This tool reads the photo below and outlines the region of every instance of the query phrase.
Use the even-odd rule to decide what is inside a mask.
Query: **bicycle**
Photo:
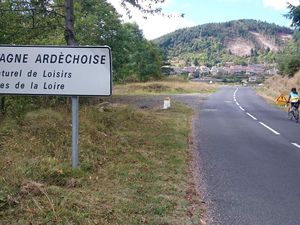
[[[288,111],[288,116],[290,120],[296,119],[295,120],[297,124],[299,121],[299,113],[298,106],[299,108],[299,103],[294,103],[296,104],[291,105],[291,107]]]

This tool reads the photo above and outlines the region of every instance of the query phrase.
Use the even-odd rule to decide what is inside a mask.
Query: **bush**
[[[286,73],[289,77],[293,77],[295,73],[299,70],[300,66],[300,61],[299,57],[295,56],[294,56],[292,57],[291,57],[287,63],[287,66]]]
[[[280,57],[280,59],[278,61],[279,73],[283,75],[287,75],[289,77],[293,77],[296,72],[300,69],[300,60],[299,56],[295,55],[286,56],[287,55]]]
[[[56,107],[60,105],[67,104],[67,100],[68,101],[66,97],[48,96],[2,96],[1,99],[0,108],[2,115],[11,117],[11,118],[15,119],[18,123],[22,123],[26,114],[30,111],[43,107]]]

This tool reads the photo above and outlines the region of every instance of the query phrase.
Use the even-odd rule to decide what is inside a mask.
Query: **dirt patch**
[[[250,56],[251,54],[251,49],[255,49],[255,48],[254,44],[242,38],[234,38],[236,39],[232,39],[228,40],[227,49],[231,51],[232,54],[239,56]],[[265,49],[269,48],[271,51],[276,52],[280,50],[280,46],[279,45],[275,43],[275,38],[269,38],[259,33],[255,32],[250,32],[254,37],[259,45],[264,49]],[[291,35],[287,35],[279,34],[279,36],[284,42],[288,41],[291,37]]]
[[[251,55],[251,49],[255,48],[254,47],[254,45],[249,43],[245,40],[241,38],[236,38],[238,39],[231,40],[229,41],[227,46],[229,50],[230,50],[232,54],[239,56],[246,56]]]
[[[258,33],[254,32],[249,32],[254,35],[256,39],[261,46],[266,49],[267,48],[268,48],[272,51],[273,51],[277,52],[279,49],[280,48],[276,45],[275,40],[276,39],[269,39]]]
[[[120,104],[129,105],[140,108],[147,109],[158,109],[163,108],[164,100],[166,97],[170,97],[172,104],[172,101],[176,101],[184,103],[186,105],[191,108],[195,110],[197,109],[202,99],[209,95],[207,94],[172,94],[170,95],[150,95],[144,96],[140,95],[128,96],[114,96],[105,98],[101,98],[100,101],[104,102],[107,104]]]

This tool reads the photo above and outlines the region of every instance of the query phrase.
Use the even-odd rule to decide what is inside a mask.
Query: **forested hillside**
[[[75,38],[78,44],[82,46],[86,45],[93,46],[106,45],[111,47],[113,56],[113,77],[114,81],[142,80],[143,81],[154,78],[160,77],[160,68],[162,64],[162,59],[160,49],[151,42],[145,39],[142,31],[137,24],[126,23],[122,23],[122,19],[113,6],[104,0],[90,0],[86,1],[74,1],[75,27]],[[0,44],[33,45],[66,45],[65,34],[65,13],[64,2],[59,0],[46,0],[44,1],[0,1]]]
[[[211,23],[197,26],[190,28],[181,29],[156,39],[155,41],[164,51],[167,56],[171,59],[178,59],[186,64],[192,63],[197,64],[207,64],[211,66],[220,63],[228,61],[234,61],[238,64],[248,63],[265,62],[272,62],[274,59],[274,53],[278,52],[283,46],[286,41],[291,38],[293,32],[291,29],[273,24],[254,20],[237,20],[223,23]]]

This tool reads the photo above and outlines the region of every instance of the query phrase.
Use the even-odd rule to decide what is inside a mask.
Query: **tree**
[[[115,74],[115,80],[124,82],[132,80],[134,81],[137,80],[145,81],[151,78],[155,78],[156,79],[160,78],[160,69],[162,65],[163,59],[162,54],[160,50],[156,45],[149,41],[144,38],[143,33],[139,28],[137,24],[125,23],[122,28],[122,32],[120,35],[122,46],[119,48],[123,50],[115,53],[120,54],[118,57],[114,57],[118,62],[114,62],[119,66],[116,67]]]
[[[158,3],[163,3],[166,1],[164,0],[146,0],[142,1],[130,0],[121,0],[121,5],[126,9],[127,13],[128,16],[131,17],[131,12],[129,6],[133,6],[135,8],[139,9],[142,13],[147,14],[163,14],[162,12],[162,8],[157,6]],[[65,38],[67,43],[71,45],[76,45],[77,43],[75,36],[74,27],[75,20],[74,15],[74,7],[73,0],[65,0]]]
[[[0,34],[4,34],[0,38],[1,43],[9,43],[6,37],[10,35],[4,33],[5,27],[9,26],[12,23],[20,25],[9,31],[15,34],[22,34],[27,38],[27,32],[19,32],[22,30],[38,28],[43,30],[47,29],[52,31],[58,27],[64,30],[64,37],[67,44],[72,45],[77,45],[77,38],[75,28],[77,20],[75,24],[76,8],[76,4],[82,4],[80,5],[90,6],[91,11],[95,5],[96,1],[76,1],[74,6],[74,0],[29,0],[27,1],[0,1],[0,17],[1,21],[0,24]],[[128,16],[130,16],[130,6],[134,7],[146,14],[163,14],[161,7],[157,7],[157,3],[162,3],[166,0],[146,0],[141,3],[140,1],[122,0],[121,4],[127,11]],[[101,0],[100,3],[108,5],[107,1]],[[37,33],[31,37],[39,36],[42,32]],[[23,42],[25,38],[21,38],[20,42]],[[101,15],[104,17],[107,15],[103,14]],[[62,23],[62,19],[64,19],[64,24]],[[28,33],[33,34],[33,31]],[[76,18],[80,19],[82,18],[78,17]],[[56,23],[53,23],[54,19]],[[26,26],[22,25],[26,24]]]
[[[289,12],[284,16],[291,20],[291,26],[297,28],[295,29],[299,29],[300,25],[300,5],[296,6],[292,5],[293,4],[288,3],[288,6]]]
[[[74,46],[78,44],[75,37],[74,25],[75,21],[74,12],[74,7],[73,0],[65,0],[65,39],[68,45],[72,45]]]
[[[8,1],[0,2],[0,44],[50,44],[61,45],[67,42],[69,45],[107,45],[111,47],[113,54],[112,60],[114,72],[113,81],[121,81],[134,76],[136,80],[144,76],[140,76],[142,67],[136,66],[141,59],[136,56],[140,56],[144,51],[153,50],[151,43],[144,38],[142,33],[137,24],[122,24],[121,17],[117,12],[114,7],[105,0],[79,0],[75,2],[73,6],[74,10],[73,18],[65,15],[65,7],[69,7],[73,3],[63,4],[67,1],[59,0],[47,1],[34,0],[24,2]],[[74,28],[65,29],[65,22],[70,19],[70,24],[74,23]],[[159,62],[155,67],[159,67],[161,64],[160,60],[152,60],[151,64]],[[156,48],[155,55],[160,55],[160,51]],[[72,22],[76,17],[76,23]]]
[[[296,43],[292,40],[290,40],[280,54],[277,56],[276,61],[278,65],[279,73],[283,75],[287,75],[290,77],[292,77],[293,76],[295,72],[297,72],[300,67],[300,63],[298,50]]]
[[[160,4],[165,2],[165,0],[146,0],[142,1],[130,0],[122,0],[121,3],[122,7],[126,9],[127,13],[127,14],[130,18],[132,16],[131,13],[129,6],[134,6],[132,7],[136,8],[146,15],[147,14],[164,14],[162,13],[162,9],[161,7],[157,7],[157,4]],[[180,15],[183,16],[183,15],[184,14]],[[146,19],[146,16],[145,17]]]
[[[142,81],[146,81],[150,79],[151,78],[157,79],[161,78],[161,67],[163,63],[162,62],[162,55],[160,51],[156,45],[150,42],[144,42],[142,45],[142,51],[140,51],[140,57],[139,55],[140,60],[138,61],[139,75],[139,79]]]
[[[194,58],[193,64],[195,65],[193,66],[199,66],[200,65],[198,59],[199,58]]]
[[[291,27],[295,27],[296,31],[293,37],[294,38],[294,42],[290,42],[285,48],[281,57],[278,57],[279,72],[284,75],[286,73],[289,77],[293,77],[294,73],[298,71],[300,67],[299,52],[299,43],[300,45],[299,39],[300,17],[300,5],[296,6],[292,5],[293,4],[288,4],[288,7],[289,11],[285,16],[289,19],[291,20]]]
[[[63,29],[63,9],[61,4],[58,0],[56,1],[41,1],[35,0],[33,1],[4,1],[0,2],[0,43],[5,44],[42,44],[43,40],[47,39],[48,34],[50,34],[54,37],[57,42],[52,44],[61,44],[61,40]]]
[[[138,9],[142,12],[146,14],[162,14],[162,10],[161,7],[156,7],[157,4],[165,2],[165,0],[145,0],[141,2],[137,1],[129,0],[121,0],[121,5],[127,10],[127,14],[130,18],[131,17],[129,5],[130,5]],[[74,9],[73,0],[65,0],[65,38],[68,45],[77,45],[77,42],[75,38],[74,23],[75,23],[74,14]],[[148,73],[152,70],[149,70],[149,65],[150,64],[144,64],[144,66],[140,66],[145,62],[145,59],[149,59],[149,57],[143,57],[136,60],[138,61],[140,65],[138,67],[140,71],[138,72],[140,80],[145,80],[145,73]],[[102,27],[97,27],[100,28],[99,30],[103,31]],[[99,37],[103,37],[102,33]],[[151,63],[150,65],[154,65],[154,63]],[[156,71],[153,75],[157,73]],[[158,64],[161,66],[161,63]],[[153,71],[154,67],[152,67]],[[154,48],[151,49],[154,50]],[[145,50],[147,49],[142,49]],[[156,61],[157,62],[160,60]],[[131,70],[127,71],[128,72]]]
[[[191,66],[191,60],[189,56],[185,61],[185,66],[188,66],[186,67]]]

